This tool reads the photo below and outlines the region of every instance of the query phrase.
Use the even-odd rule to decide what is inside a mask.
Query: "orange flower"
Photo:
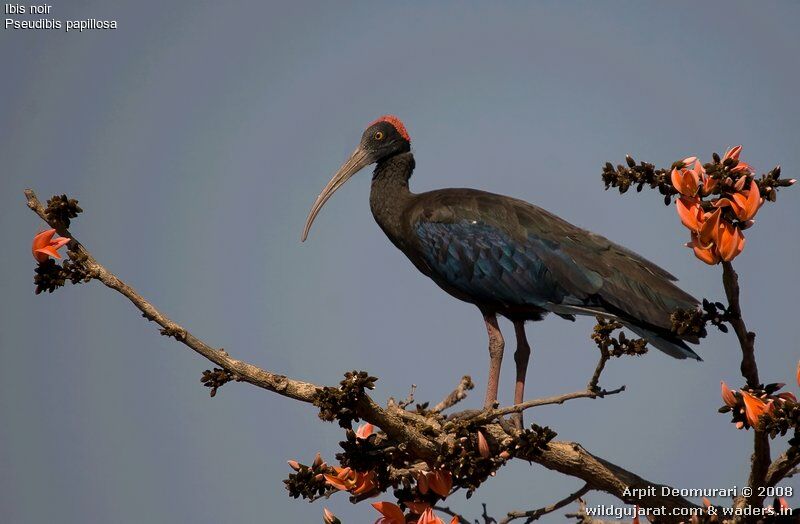
[[[452,487],[452,476],[448,471],[442,470],[436,470],[430,474],[429,480],[430,488],[437,494],[444,498],[448,496]]]
[[[375,524],[405,524],[406,522],[403,512],[398,505],[388,502],[377,502],[372,504],[375,509],[383,515],[383,516],[376,521]]]
[[[448,496],[452,487],[452,476],[448,471],[442,470],[434,470],[436,471],[419,472],[417,476],[417,489],[421,495],[427,494],[429,490],[433,490],[433,492],[444,498]]]
[[[426,495],[429,490],[429,483],[428,479],[427,472],[420,472],[417,476],[417,488],[418,492],[422,495]]]
[[[694,232],[698,232],[702,224],[704,214],[698,198],[682,197],[676,200],[676,210],[683,225]]]
[[[51,229],[36,235],[33,240],[32,247],[32,254],[35,260],[39,263],[43,263],[51,256],[57,259],[62,259],[57,250],[68,243],[71,239],[62,237],[52,240],[57,230]]]
[[[434,514],[432,508],[428,507],[421,515],[416,524],[444,524],[444,522]]]
[[[720,262],[720,257],[714,248],[713,244],[704,246],[700,241],[697,234],[693,233],[691,242],[687,243],[687,247],[692,248],[695,255],[698,259],[709,265],[714,265]]]
[[[727,221],[723,221],[722,226],[719,228],[716,242],[720,256],[724,261],[731,261],[742,252],[745,244],[745,239],[740,229]]]
[[[323,520],[324,524],[341,524],[341,522],[329,509],[324,507],[323,510]]]
[[[334,467],[335,475],[324,474],[327,483],[336,488],[343,491],[347,491],[355,495],[362,495],[370,493],[376,488],[375,479],[375,473],[371,471],[365,473],[355,471],[348,467],[344,468]]]
[[[724,381],[721,381],[721,395],[724,402],[728,407],[734,408],[737,404],[736,397]]]
[[[734,147],[727,150],[722,160],[723,162],[728,159],[736,160],[739,163],[730,171],[739,173],[743,172],[752,173],[753,171],[752,167],[748,164],[742,161],[739,161],[739,157],[743,146],[739,145]]]
[[[686,168],[679,169],[673,168],[671,174],[671,181],[676,190],[684,196],[692,197],[697,194],[700,179],[697,171]]]
[[[367,439],[373,432],[374,426],[369,423],[365,423],[359,427],[356,431],[356,437],[360,439]]]
[[[711,246],[718,238],[719,230],[721,226],[721,210],[717,208],[714,212],[704,216],[701,226],[698,232],[698,239],[702,247],[706,248]]]
[[[761,204],[761,200],[760,191],[754,179],[751,181],[749,188],[746,192],[740,191],[733,195],[733,199],[737,206],[734,210],[740,221],[747,221],[752,219],[757,212]]]
[[[706,174],[704,169],[701,175],[701,184],[702,184],[700,192],[703,196],[707,196],[713,192],[718,184],[719,180],[711,177]]]
[[[768,403],[754,396],[748,392],[743,390],[740,390],[742,394],[745,406],[745,414],[749,425],[755,428],[759,423],[759,418],[767,412],[768,408]]]
[[[742,145],[738,145],[728,149],[723,157],[722,161],[724,162],[725,160],[730,159],[738,161],[742,149]]]

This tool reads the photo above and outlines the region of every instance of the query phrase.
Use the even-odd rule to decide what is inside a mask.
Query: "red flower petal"
[[[682,197],[676,200],[676,211],[683,225],[692,231],[697,232],[700,228],[703,214],[698,199]]]
[[[405,516],[399,506],[390,502],[385,502],[380,502],[372,503],[372,506],[389,520],[388,524],[405,524]]]
[[[420,494],[423,495],[427,494],[429,490],[429,481],[428,476],[426,472],[420,472],[417,476],[417,489]]]
[[[727,150],[723,158],[723,161],[729,159],[738,160],[742,149],[742,145],[738,145]]]
[[[736,406],[737,402],[735,396],[728,386],[726,385],[724,381],[721,381],[721,395],[723,400],[725,404],[732,408]]]
[[[437,470],[431,474],[429,480],[430,488],[437,494],[444,498],[448,496],[452,487],[452,476],[448,471],[442,470]]]
[[[337,477],[328,474],[324,474],[324,477],[327,483],[339,490],[346,491],[349,489],[349,486],[342,480]]]
[[[692,197],[697,193],[699,181],[698,175],[690,169],[684,169],[678,170],[673,168],[671,175],[671,181],[673,185],[682,195]]]
[[[763,401],[755,397],[747,391],[741,390],[745,406],[745,412],[746,418],[750,426],[754,427],[754,428],[758,426],[760,417],[767,412],[767,404]]]
[[[717,242],[720,227],[721,215],[721,209],[717,209],[712,213],[706,217],[698,232],[698,238],[702,247],[707,247]]]
[[[359,427],[355,433],[357,438],[362,439],[367,439],[373,432],[374,426],[370,423],[365,423]]]
[[[730,261],[740,254],[744,247],[744,237],[739,228],[725,221],[719,231],[717,240],[718,250],[721,258],[725,261]]]
[[[487,441],[482,432],[479,429],[477,433],[478,445],[478,449],[480,456],[487,459],[490,455],[490,449]]]

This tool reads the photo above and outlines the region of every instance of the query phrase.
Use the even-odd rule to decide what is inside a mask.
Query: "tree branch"
[[[505,407],[488,410],[473,411],[465,414],[464,418],[476,424],[480,424],[488,422],[505,415],[522,412],[531,408],[547,405],[562,404],[570,400],[582,398],[588,398],[592,399],[620,393],[626,389],[624,385],[616,389],[607,391],[598,391],[586,390],[529,400],[521,403]]]
[[[739,341],[742,353],[741,372],[749,387],[756,388],[760,387],[760,382],[757,363],[755,357],[755,333],[748,330],[743,319],[740,303],[740,291],[737,274],[733,267],[731,262],[723,261],[723,284],[729,305],[730,316],[729,320]],[[742,507],[747,504],[758,507],[762,506],[764,498],[759,496],[758,487],[765,486],[771,459],[769,436],[763,431],[754,428],[754,449],[751,459],[751,466],[748,484],[753,490],[753,494],[748,498],[740,497],[734,502],[737,507]]]
[[[507,524],[517,519],[526,518],[525,524],[529,524],[545,515],[553,512],[575,501],[580,498],[591,490],[590,484],[585,484],[582,488],[566,497],[550,505],[533,510],[527,511],[515,511],[509,512],[505,518],[497,524]]]
[[[470,376],[466,375],[462,377],[462,378],[458,386],[451,393],[430,410],[433,412],[438,413],[450,408],[462,400],[466,398],[468,391],[475,388]]]
[[[800,453],[789,454],[788,452],[784,452],[771,463],[767,471],[765,479],[765,486],[774,486],[782,480],[790,477],[797,473],[797,468],[800,463]]]
[[[313,403],[316,395],[324,388],[314,384],[290,378],[231,357],[225,350],[212,347],[169,318],[96,260],[89,252],[62,224],[47,217],[45,209],[32,190],[28,189],[25,193],[28,207],[64,237],[71,239],[70,248],[84,257],[86,270],[90,276],[126,297],[145,317],[161,326],[163,334],[171,336],[186,346],[233,375],[235,380],[246,382],[277,394],[307,403]],[[538,463],[549,469],[584,480],[592,489],[604,491],[626,502],[633,502],[623,494],[626,488],[641,488],[655,486],[658,494],[662,485],[648,481],[620,467],[591,454],[580,445],[572,442],[550,441],[546,450],[538,450],[529,454],[519,454],[517,458]],[[388,437],[405,444],[418,459],[434,464],[441,448],[453,437],[430,423],[422,430],[422,424],[415,424],[416,417],[403,417],[403,413],[414,415],[398,407],[384,409],[365,394],[359,398],[356,408],[359,417],[381,428]],[[635,500],[640,507],[696,507],[693,503],[681,497],[655,495]],[[563,402],[571,398],[598,396],[598,392],[580,392],[576,394],[537,400],[503,409],[509,413],[535,406]],[[499,424],[488,424],[483,429],[499,442],[507,442],[510,438]],[[500,415],[493,412],[492,418]]]

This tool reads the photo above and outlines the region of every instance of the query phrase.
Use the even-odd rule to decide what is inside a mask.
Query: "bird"
[[[496,406],[505,341],[498,324],[498,315],[512,322],[516,336],[514,404],[523,402],[527,369],[531,352],[524,323],[541,320],[550,313],[574,321],[576,315],[593,315],[617,321],[672,358],[702,360],[686,343],[698,343],[697,336],[676,334],[672,329],[671,314],[677,309],[698,309],[698,300],[677,286],[675,276],[638,254],[599,235],[576,226],[550,212],[519,199],[478,190],[463,188],[440,189],[417,194],[410,191],[409,180],[415,168],[410,136],[400,118],[386,114],[367,126],[356,149],[329,181],[311,207],[300,240],[304,242],[317,215],[330,197],[356,173],[374,163],[369,203],[374,219],[389,239],[418,269],[452,297],[478,306],[488,334],[489,370],[483,409]]]

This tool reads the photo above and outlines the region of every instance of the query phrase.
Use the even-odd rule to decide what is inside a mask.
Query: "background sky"
[[[800,5],[795,2],[505,2],[422,2],[57,1],[51,16],[64,19],[117,19],[119,30],[78,33],[0,30],[0,160],[0,287],[0,508],[5,523],[320,522],[323,503],[348,522],[372,522],[377,514],[367,505],[351,506],[343,495],[313,505],[286,497],[287,458],[308,462],[318,450],[331,460],[342,434],[336,425],[318,421],[315,409],[243,384],[229,384],[212,400],[198,378],[210,364],[174,341],[160,336],[125,299],[97,283],[65,288],[52,295],[33,295],[30,239],[44,224],[24,206],[23,188],[33,187],[42,199],[66,192],[86,209],[71,229],[102,263],[196,335],[256,365],[320,384],[336,384],[345,370],[364,369],[380,377],[375,398],[404,397],[413,383],[419,400],[439,401],[467,373],[478,383],[465,407],[480,406],[488,367],[484,326],[477,308],[452,299],[419,273],[386,239],[368,212],[369,173],[358,175],[326,205],[305,245],[298,240],[314,197],[358,142],[363,128],[380,114],[395,113],[407,124],[418,165],[411,190],[472,186],[525,199],[636,250],[679,276],[683,288],[699,297],[721,298],[720,268],[704,266],[683,245],[688,234],[657,194],[604,193],[600,175],[604,161],[621,162],[626,153],[662,165],[743,143],[743,159],[763,172],[780,162],[787,177],[800,173],[798,86],[800,79]],[[675,361],[658,352],[610,362],[601,384],[629,386],[622,395],[529,411],[526,417],[651,480],[683,488],[743,486],[752,434],[733,430],[727,415],[719,415],[719,380],[741,385],[736,338],[715,332],[697,349],[706,362]],[[786,190],[762,210],[735,265],[740,274],[746,321],[756,332],[761,377],[791,384],[798,355],[798,191]],[[596,362],[589,318],[573,324],[552,317],[527,328],[533,349],[528,395],[539,397],[583,388]],[[519,462],[504,469],[468,502],[460,493],[448,502],[471,518],[479,515],[483,501],[495,516],[552,503],[583,485],[575,479]],[[512,400],[513,360],[508,352],[501,383],[501,401]],[[512,349],[513,329],[501,321]],[[590,504],[613,499],[593,493]],[[561,522],[563,510],[543,522]]]

